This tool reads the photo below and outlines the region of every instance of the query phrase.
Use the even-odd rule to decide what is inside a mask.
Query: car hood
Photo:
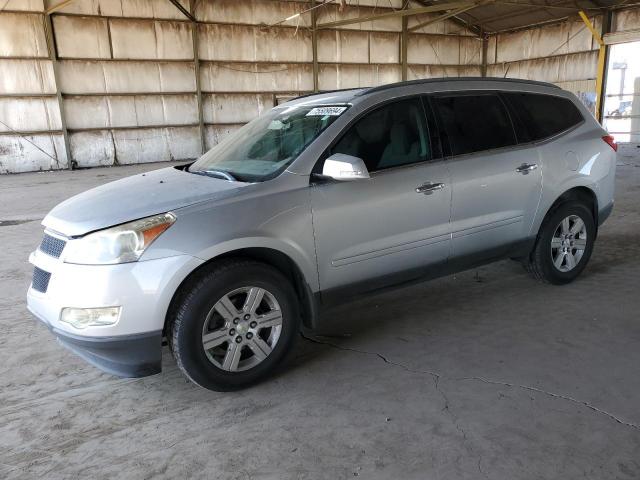
[[[230,182],[225,180],[193,174],[173,167],[169,167],[121,179],[92,189],[72,197],[53,208],[42,222],[45,227],[67,236],[78,236],[93,231],[145,217],[192,205],[200,202],[214,200],[232,195],[249,184],[241,182]]]

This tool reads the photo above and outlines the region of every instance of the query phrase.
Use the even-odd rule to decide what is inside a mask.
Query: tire
[[[584,204],[578,201],[569,201],[560,205],[548,214],[541,226],[533,250],[524,263],[526,268],[533,277],[543,282],[558,285],[569,283],[579,276],[586,266],[591,255],[597,231],[591,210]],[[573,236],[565,239],[566,232]],[[568,220],[569,224],[563,224]],[[578,233],[571,233],[578,230]]]
[[[231,391],[247,387],[267,377],[291,350],[299,332],[300,320],[297,298],[292,285],[279,271],[265,264],[251,260],[229,259],[214,263],[185,284],[177,301],[169,322],[169,344],[180,370],[192,381],[202,387],[217,391]]]

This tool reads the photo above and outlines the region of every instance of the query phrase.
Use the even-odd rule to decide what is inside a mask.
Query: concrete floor
[[[25,311],[25,294],[32,273],[26,258],[43,235],[39,221],[50,207],[72,194],[113,179],[156,167],[156,165],[0,177],[0,221],[0,245],[0,478],[128,478],[334,479],[358,476],[369,479],[533,479],[640,479],[640,158],[619,157],[616,210],[601,231],[591,262],[579,281],[561,288],[533,282],[515,262],[507,261],[379,296],[333,312],[332,323],[315,342],[301,340],[290,364],[274,378],[252,389],[235,393],[214,393],[195,387],[182,377],[167,350],[162,375],[126,381],[101,373],[58,346],[47,330]]]

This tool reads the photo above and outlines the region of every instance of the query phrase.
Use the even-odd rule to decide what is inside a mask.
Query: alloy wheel
[[[232,290],[218,300],[208,314],[203,326],[202,343],[205,353],[210,362],[222,370],[233,372],[247,370],[254,367],[266,359],[276,346],[282,329],[282,312],[275,296],[264,288],[248,286]]]
[[[551,241],[551,257],[555,268],[562,272],[568,272],[574,269],[580,261],[585,251],[587,244],[587,232],[585,223],[578,215],[570,215],[562,220],[555,229]]]

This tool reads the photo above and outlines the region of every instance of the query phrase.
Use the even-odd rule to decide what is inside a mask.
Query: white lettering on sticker
[[[344,112],[348,107],[341,107],[335,106],[333,107],[317,107],[310,110],[305,116],[338,116]]]

